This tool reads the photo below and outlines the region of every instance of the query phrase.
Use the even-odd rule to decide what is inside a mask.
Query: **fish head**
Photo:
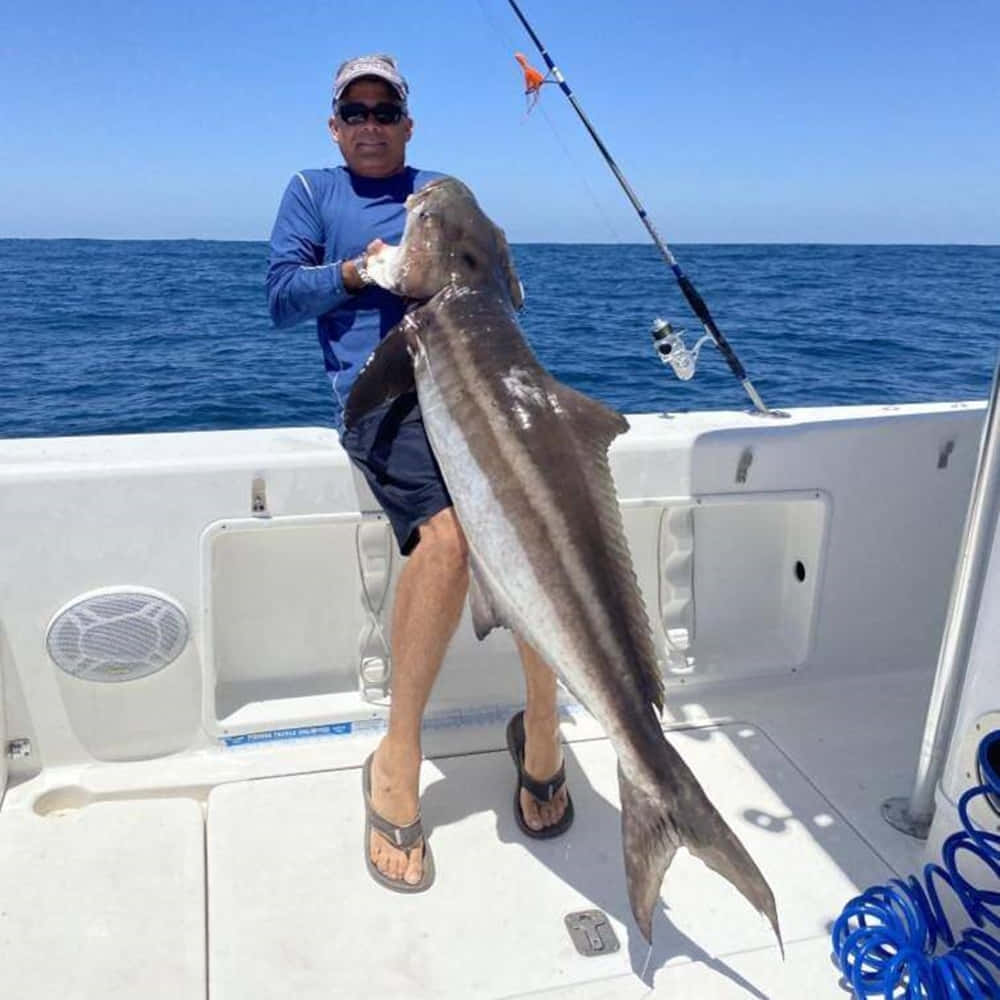
[[[456,178],[444,177],[433,181],[408,197],[406,204],[407,215],[404,232],[394,263],[396,291],[410,298],[429,299],[449,286],[465,289],[496,289],[508,296],[515,308],[521,305],[521,289],[504,233],[483,212],[469,188]]]

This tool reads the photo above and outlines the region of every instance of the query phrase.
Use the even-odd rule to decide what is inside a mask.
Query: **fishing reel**
[[[653,323],[651,331],[654,346],[662,363],[670,365],[678,378],[684,381],[690,380],[694,375],[700,350],[704,343],[712,339],[708,334],[701,337],[692,349],[688,349],[683,338],[685,331],[681,329],[675,329],[669,322],[658,317]]]

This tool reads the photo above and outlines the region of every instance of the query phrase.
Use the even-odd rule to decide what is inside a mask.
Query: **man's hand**
[[[365,253],[358,258],[344,260],[341,264],[341,275],[345,290],[353,294],[359,294],[371,281],[364,278],[358,268],[359,262],[364,262],[367,256],[368,250],[366,249]]]
[[[394,268],[395,258],[398,248],[384,243],[381,239],[376,238],[368,244],[364,253],[360,258],[344,261],[341,266],[342,276],[345,290],[358,295],[368,284],[375,284],[394,292]]]
[[[368,275],[374,283],[385,289],[398,294],[400,277],[397,266],[399,260],[400,246],[386,244],[377,238],[368,247],[366,251]]]

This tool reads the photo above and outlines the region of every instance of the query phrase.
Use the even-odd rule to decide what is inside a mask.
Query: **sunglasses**
[[[361,102],[347,102],[338,105],[337,114],[347,125],[358,125],[368,121],[369,116],[373,116],[376,122],[383,125],[393,125],[398,123],[404,115],[404,110],[399,104],[388,102],[379,102],[372,108]]]

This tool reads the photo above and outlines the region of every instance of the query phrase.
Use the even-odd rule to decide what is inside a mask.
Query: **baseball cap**
[[[338,101],[349,85],[362,77],[375,77],[383,80],[392,87],[405,107],[408,94],[408,84],[399,71],[395,58],[386,54],[372,54],[349,59],[341,64],[336,73],[333,90],[334,102]]]

